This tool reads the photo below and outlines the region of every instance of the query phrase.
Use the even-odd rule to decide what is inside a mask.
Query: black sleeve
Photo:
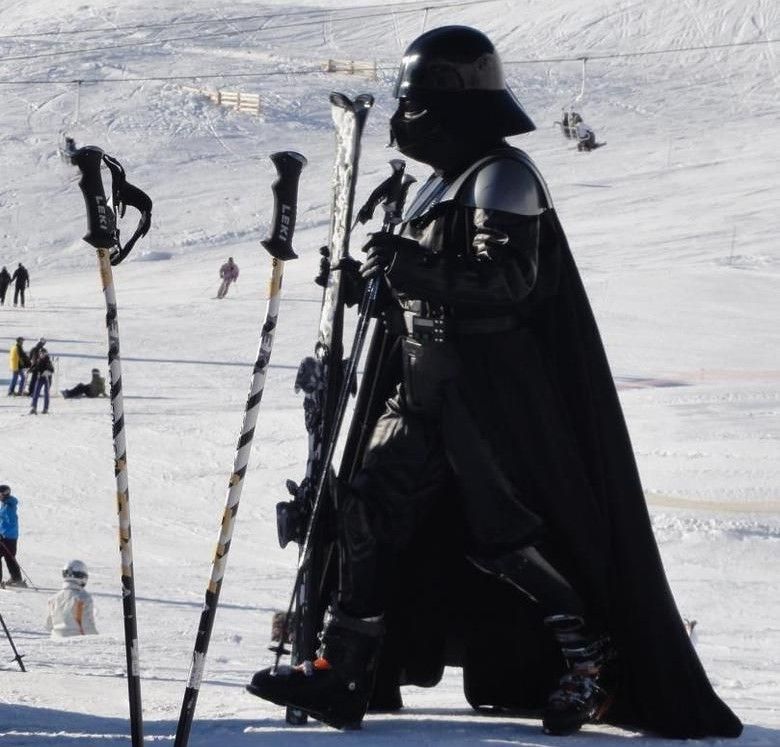
[[[472,304],[496,308],[517,306],[531,293],[536,282],[539,257],[539,218],[479,209],[467,209],[465,213],[465,229],[448,231],[447,245],[442,253],[431,255],[411,247],[401,247],[386,275],[392,287],[411,296],[449,305]],[[459,254],[454,248],[453,243],[464,248]]]

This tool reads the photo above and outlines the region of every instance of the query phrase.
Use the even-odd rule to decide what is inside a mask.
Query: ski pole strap
[[[85,146],[77,149],[73,140],[68,138],[65,152],[72,164],[77,165],[81,172],[80,187],[86,204],[88,230],[83,239],[95,248],[109,248],[110,263],[115,266],[119,264],[130,252],[138,239],[147,234],[151,223],[152,200],[142,190],[127,182],[124,169],[118,161],[96,146]],[[124,217],[127,205],[134,208],[140,212],[138,227],[123,247],[120,241],[120,233],[115,216]],[[100,170],[104,162],[112,175],[112,197],[113,209],[108,205]]]
[[[116,229],[116,246],[119,251],[111,253],[111,265],[117,265],[129,254],[137,240],[145,236],[151,226],[151,218],[152,202],[148,195],[138,188],[127,181],[124,169],[116,159],[109,155],[104,153],[103,160],[112,175],[112,194],[114,207],[119,213],[119,217],[124,217],[127,205],[135,208],[140,214],[139,222],[134,233],[123,247],[119,240],[119,228]]]

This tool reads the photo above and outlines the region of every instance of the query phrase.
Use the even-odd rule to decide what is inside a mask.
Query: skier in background
[[[41,347],[31,370],[36,383],[33,393],[30,414],[37,414],[37,406],[40,395],[43,394],[43,406],[42,413],[47,414],[49,409],[50,389],[52,379],[54,371],[54,367],[45,347]]]
[[[106,396],[105,380],[100,374],[100,370],[96,368],[91,370],[91,379],[89,383],[80,383],[70,389],[65,389],[61,391],[63,398],[78,398],[84,396],[91,398],[95,398],[101,396]]]
[[[36,363],[41,350],[43,349],[46,343],[45,338],[40,338],[38,342],[31,348],[29,353],[30,365],[30,377],[28,385],[28,395],[32,397],[34,395],[37,378],[36,367]]]
[[[7,394],[10,396],[20,396],[23,394],[26,375],[25,372],[30,364],[30,359],[23,347],[24,337],[17,337],[14,345],[9,352],[9,367],[12,375]],[[17,381],[19,385],[17,393],[16,388]]]
[[[583,121],[579,121],[575,127],[575,131],[578,142],[577,147],[578,151],[590,151],[597,147],[596,138],[595,133],[592,128]]]
[[[4,305],[6,295],[8,287],[11,282],[11,276],[4,265],[0,271],[0,305]]]
[[[21,302],[21,306],[25,307],[25,289],[29,287],[30,283],[30,278],[27,270],[20,261],[17,268],[14,272],[11,278],[15,285],[13,306],[17,306],[19,299]]]
[[[614,383],[585,292],[543,178],[531,159],[503,139],[535,127],[506,84],[499,57],[489,39],[475,29],[451,25],[425,32],[405,51],[396,84],[397,109],[390,122],[391,140],[401,153],[431,166],[434,172],[418,192],[399,233],[373,233],[360,274],[381,279],[385,297],[377,333],[386,357],[363,375],[364,390],[381,392],[352,427],[372,433],[363,452],[344,456],[358,471],[348,484],[337,484],[338,574],[328,574],[322,602],[333,600],[322,632],[320,653],[299,666],[257,671],[247,689],[259,697],[302,711],[337,728],[358,728],[375,687],[388,693],[388,684],[433,685],[453,660],[464,669],[464,687],[470,704],[542,710],[544,731],[564,736],[597,719],[673,737],[739,736],[742,724],[712,690],[679,616],[660,561]]]
[[[231,284],[237,281],[239,274],[239,269],[232,257],[229,257],[226,263],[222,265],[219,271],[219,275],[222,281],[217,293],[217,298],[221,299],[225,297]]]
[[[92,597],[85,589],[88,579],[88,570],[86,564],[80,560],[72,560],[63,567],[62,572],[63,580],[62,589],[48,599],[48,614],[46,622],[46,627],[52,638],[66,637],[97,634],[94,618],[94,610]]]
[[[3,585],[2,578],[2,558],[5,560],[11,579],[4,585],[10,587],[27,587],[26,583],[22,577],[21,569],[16,559],[19,534],[18,507],[18,499],[11,494],[11,488],[7,485],[0,485],[0,585]]]

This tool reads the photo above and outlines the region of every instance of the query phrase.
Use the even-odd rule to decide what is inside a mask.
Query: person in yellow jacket
[[[30,361],[29,357],[23,348],[24,337],[17,337],[15,345],[9,350],[9,366],[12,376],[8,391],[8,396],[15,396],[20,395],[24,392],[25,372],[30,365]],[[18,392],[15,391],[18,381]]]

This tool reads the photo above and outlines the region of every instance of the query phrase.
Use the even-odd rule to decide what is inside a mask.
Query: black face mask
[[[390,120],[390,144],[395,146],[403,155],[430,165],[436,169],[445,169],[456,160],[461,149],[459,143],[445,127],[442,120],[436,111],[407,99],[400,99],[398,108]]]
[[[459,118],[463,119],[462,113],[457,110],[449,112],[447,106],[435,107],[426,106],[409,99],[400,99],[398,108],[390,120],[390,145],[394,145],[403,155],[431,166],[437,171],[446,175],[456,173],[483,153],[501,142],[500,137],[492,137],[476,128],[459,126]]]

